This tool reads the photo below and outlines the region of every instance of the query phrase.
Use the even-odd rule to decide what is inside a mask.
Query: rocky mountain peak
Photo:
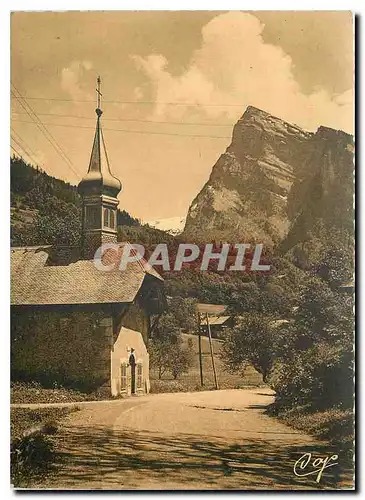
[[[307,138],[312,135],[312,133],[305,131],[297,125],[289,123],[265,111],[250,105],[246,109],[242,116],[237,122],[236,127],[238,127],[243,124],[247,125],[250,124],[259,128],[264,129],[268,132],[272,132],[278,134],[297,134],[303,137]]]
[[[352,144],[353,140],[353,136],[341,130],[334,129],[329,127],[320,126],[316,133],[317,139],[324,140],[340,142],[343,144]]]
[[[276,244],[284,239],[288,233],[294,214],[288,210],[288,198],[294,183],[300,183],[315,171],[323,161],[324,149],[328,149],[325,143],[337,144],[342,149],[347,148],[352,139],[349,134],[321,126],[315,134],[298,127],[253,106],[249,106],[234,126],[231,143],[214,165],[209,179],[192,203],[188,213],[185,228],[185,234],[208,234],[212,237],[230,238]],[[332,160],[331,167],[332,175],[335,168]]]

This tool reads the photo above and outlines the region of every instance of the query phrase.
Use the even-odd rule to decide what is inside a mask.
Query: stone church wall
[[[106,321],[100,313],[33,311],[23,308],[13,308],[11,317],[12,323],[11,328],[12,332],[11,353],[12,380],[37,380],[48,386],[54,383],[86,390],[90,390],[105,385],[110,386],[110,351],[113,340],[111,322]]]

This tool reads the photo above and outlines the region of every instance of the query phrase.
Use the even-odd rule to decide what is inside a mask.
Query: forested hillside
[[[40,168],[26,163],[23,159],[14,156],[10,159],[11,177],[11,246],[19,246],[45,244],[77,245],[79,243],[81,219],[81,200],[76,187],[59,179],[50,176]],[[138,219],[132,217],[124,210],[118,210],[118,226],[140,226]]]

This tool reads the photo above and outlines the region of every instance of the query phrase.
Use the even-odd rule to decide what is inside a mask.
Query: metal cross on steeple
[[[98,76],[97,81],[97,86],[96,90],[97,96],[97,109],[102,109],[100,108],[101,104],[101,100],[102,94],[100,88],[101,90],[101,80],[100,76]]]

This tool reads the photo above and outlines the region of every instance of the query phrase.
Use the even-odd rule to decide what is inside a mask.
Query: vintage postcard
[[[12,488],[40,490],[354,490],[354,18],[350,11],[125,11],[17,12],[11,13],[11,480]]]

